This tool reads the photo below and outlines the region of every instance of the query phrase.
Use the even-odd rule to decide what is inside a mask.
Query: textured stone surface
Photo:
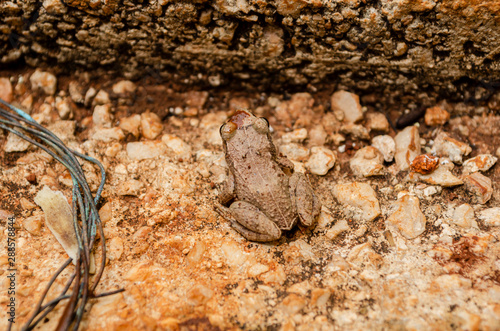
[[[56,0],[32,1],[5,1],[0,5],[2,46],[0,50],[0,63],[8,64],[24,60],[29,64],[52,63],[81,65],[85,67],[100,67],[122,72],[129,77],[138,77],[147,74],[207,82],[213,87],[243,79],[253,85],[273,83],[301,84],[314,83],[332,79],[350,88],[366,89],[377,86],[390,90],[411,91],[430,85],[452,92],[459,90],[474,97],[474,89],[467,89],[469,79],[487,83],[500,78],[500,48],[499,5],[495,0],[477,1],[451,0],[439,1],[394,1],[384,0],[368,2],[354,1],[267,1],[247,0],[237,1],[215,0],[189,2],[167,1],[124,1]]]

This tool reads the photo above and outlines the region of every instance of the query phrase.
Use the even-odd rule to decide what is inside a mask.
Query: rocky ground
[[[125,288],[123,293],[90,302],[84,321],[85,330],[133,329],[236,329],[329,330],[333,329],[420,330],[500,330],[500,195],[498,158],[500,154],[500,93],[475,105],[428,99],[426,108],[409,98],[396,103],[391,95],[357,95],[327,87],[310,92],[271,94],[243,91],[200,90],[156,81],[151,76],[135,82],[117,79],[92,80],[87,73],[56,77],[46,70],[0,71],[0,97],[22,108],[62,138],[68,145],[100,160],[108,173],[100,209],[108,251],[107,265],[98,292]],[[305,172],[324,206],[315,228],[297,228],[287,233],[277,242],[262,244],[247,241],[213,210],[213,203],[227,172],[218,128],[235,109],[243,107],[269,119],[277,148],[294,162],[296,170]],[[19,306],[15,329],[24,322],[53,272],[66,260],[67,255],[44,224],[44,214],[34,202],[34,195],[46,185],[70,197],[71,181],[68,173],[48,155],[0,130],[0,189],[1,243],[6,242],[6,217],[13,214],[17,221],[18,297]],[[96,190],[99,181],[97,168],[85,163],[83,167],[92,189]],[[43,329],[53,329],[62,310],[58,309],[44,321]],[[7,304],[7,281],[1,276],[0,304]],[[7,264],[6,251],[0,251],[0,264]],[[64,277],[54,285],[57,291],[63,287]]]

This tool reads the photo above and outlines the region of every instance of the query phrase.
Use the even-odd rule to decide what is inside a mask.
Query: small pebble
[[[71,81],[68,88],[70,96],[74,103],[83,104],[84,102],[83,89],[79,83],[75,81]]]
[[[56,97],[55,102],[55,107],[61,119],[69,119],[73,117],[73,111],[71,103],[67,97]]]
[[[133,180],[133,179],[124,182],[116,187],[116,194],[120,196],[137,196],[141,193],[140,192],[144,186],[143,182],[142,182],[138,180]]]
[[[104,225],[109,222],[112,218],[112,206],[111,202],[107,202],[104,206],[103,205],[99,211],[99,216],[103,225]]]
[[[4,151],[9,153],[12,152],[23,152],[27,150],[30,146],[31,144],[27,141],[21,138],[15,134],[11,132],[9,132],[7,136],[7,139],[3,148]]]
[[[328,239],[332,240],[336,238],[337,236],[343,232],[350,230],[350,228],[346,220],[342,219],[342,220],[337,221],[334,226],[327,231],[325,235]]]
[[[336,161],[336,157],[333,151],[324,147],[320,147],[316,146],[311,148],[311,154],[308,160],[305,165],[309,170],[312,173],[316,175],[326,175],[328,172],[334,165]]]
[[[135,93],[136,89],[137,89],[136,85],[132,82],[128,80],[123,80],[116,83],[112,86],[112,92],[116,94],[123,95]]]
[[[395,160],[399,171],[404,171],[409,169],[410,165],[414,158],[421,154],[421,148],[419,132],[417,126],[409,126],[404,129],[397,134],[394,140],[396,145]]]
[[[425,120],[426,125],[431,126],[443,125],[444,124],[450,119],[450,113],[438,106],[434,106],[436,107],[427,108],[425,114],[424,120]]]
[[[410,165],[410,170],[421,174],[427,174],[431,173],[438,167],[439,163],[439,158],[431,155],[429,154],[423,154],[414,158]]]
[[[389,129],[389,123],[386,117],[383,113],[375,112],[377,113],[369,113],[366,115],[367,119],[367,126],[370,130],[374,131],[387,132]]]
[[[56,91],[57,85],[57,78],[52,74],[48,72],[41,71],[38,69],[31,75],[30,79],[32,90],[36,91],[39,90],[43,91],[46,95],[54,95]]]
[[[396,227],[403,236],[408,239],[413,239],[419,236],[425,231],[426,219],[423,213],[420,211],[419,200],[416,196],[405,193],[401,195],[396,202],[396,211],[387,219],[387,223]]]
[[[345,91],[340,90],[334,93],[331,98],[331,107],[332,111],[342,111],[344,115],[344,121],[347,123],[355,123],[363,119],[363,113],[362,108],[359,101],[359,97],[355,94]]]
[[[367,128],[360,124],[347,123],[347,124],[341,126],[340,131],[345,134],[349,134],[354,138],[365,140],[370,138],[369,132]]]
[[[139,114],[135,114],[128,117],[122,118],[121,117],[119,126],[125,133],[129,133],[133,135],[134,137],[138,138],[140,133],[139,129],[141,124],[141,117]]]
[[[462,161],[462,157],[468,155],[472,150],[470,146],[464,143],[450,137],[444,132],[440,132],[434,141],[432,152],[440,156],[446,156],[452,161],[461,165]]]
[[[334,196],[341,204],[357,208],[360,212],[360,218],[365,221],[371,221],[380,215],[381,213],[379,202],[373,189],[368,183],[354,182],[353,183],[339,184],[335,185],[332,191]]]
[[[93,104],[96,105],[103,105],[110,104],[110,100],[109,95],[106,91],[102,90],[99,90],[95,96],[93,100]]]
[[[301,145],[293,143],[288,143],[290,144],[285,144],[280,146],[279,148],[279,152],[284,155],[288,158],[293,161],[304,161],[308,159],[310,153],[309,149]]]
[[[98,105],[94,107],[93,116],[92,115],[93,122],[96,127],[103,127],[110,128],[112,123],[112,120],[110,110],[110,106],[111,105],[108,104],[104,105]]]
[[[326,139],[328,135],[324,129],[323,125],[320,124],[313,127],[309,132],[309,144],[312,146],[323,146],[325,143]]]
[[[112,127],[114,128],[103,128],[97,129],[93,135],[92,134],[92,139],[95,140],[104,142],[108,143],[114,141],[121,140],[125,138],[125,136],[123,132],[120,128],[116,127]]]
[[[472,196],[473,202],[481,204],[484,204],[490,200],[492,196],[493,190],[492,185],[492,181],[487,177],[483,175],[478,172],[476,172],[466,176],[465,175],[464,180],[466,189]]]
[[[1,77],[0,80],[0,99],[10,103],[13,99],[13,90],[12,85],[9,79],[5,77]]]
[[[177,156],[185,158],[189,157],[191,153],[191,146],[178,137],[170,134],[165,134],[166,135],[163,135],[161,140],[165,144],[167,148],[174,152]]]
[[[116,143],[112,143],[109,147],[107,147],[105,151],[105,155],[109,157],[115,157],[122,148],[121,144],[117,142],[114,142]]]
[[[35,236],[40,236],[41,232],[43,217],[42,215],[37,215],[29,217],[22,221],[22,224],[25,230],[29,232],[31,234]]]
[[[163,125],[159,116],[154,113],[149,112],[141,113],[141,119],[140,124],[141,132],[144,137],[148,139],[155,139],[163,130]]]
[[[433,185],[438,185],[444,187],[451,187],[464,184],[462,180],[454,175],[451,171],[454,168],[453,163],[446,158],[442,158],[437,168],[432,173],[424,175],[412,172],[409,175],[410,180],[419,180],[426,183]]]
[[[281,138],[283,143],[297,142],[301,142],[305,140],[308,136],[308,134],[307,129],[303,128],[299,129],[297,129],[291,132],[283,134]]]
[[[500,207],[494,207],[492,208],[484,209],[479,213],[478,218],[483,221],[484,224],[488,226],[493,226],[495,227],[500,226]]]
[[[159,141],[141,141],[139,142],[131,142],[127,144],[126,149],[128,157],[133,160],[141,160],[153,158],[164,154],[166,150],[166,147],[164,143]]]
[[[387,135],[381,135],[373,137],[372,142],[372,146],[378,149],[382,154],[386,162],[392,162],[394,158],[395,150],[396,146],[394,140],[391,136]]]
[[[474,210],[469,204],[463,204],[454,209],[453,213],[452,222],[456,225],[463,228],[470,228],[475,223]]]
[[[357,151],[350,161],[350,167],[354,174],[359,177],[379,176],[384,174],[383,157],[382,153],[376,148],[371,146],[367,146]]]
[[[463,174],[468,174],[480,171],[484,172],[488,170],[497,162],[498,158],[490,154],[482,154],[467,160],[463,164]]]
[[[97,92],[95,88],[91,87],[87,90],[87,91],[85,95],[84,101],[84,105],[87,106],[89,106],[91,103]]]

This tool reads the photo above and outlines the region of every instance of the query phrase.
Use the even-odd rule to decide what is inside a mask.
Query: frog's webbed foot
[[[295,172],[290,178],[290,188],[291,196],[295,203],[301,224],[307,227],[311,226],[315,221],[321,210],[321,203],[315,194],[309,182],[303,173]]]
[[[254,241],[265,242],[277,240],[281,237],[281,231],[278,226],[256,207],[249,203],[242,201],[236,201],[228,208],[216,203],[215,209],[221,216],[231,222],[234,229],[249,240]]]

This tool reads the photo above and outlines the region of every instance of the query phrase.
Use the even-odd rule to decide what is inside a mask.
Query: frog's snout
[[[247,126],[251,125],[253,122],[255,116],[253,115],[249,112],[245,110],[237,110],[235,114],[229,119],[227,124],[231,123],[235,125],[237,129]]]

